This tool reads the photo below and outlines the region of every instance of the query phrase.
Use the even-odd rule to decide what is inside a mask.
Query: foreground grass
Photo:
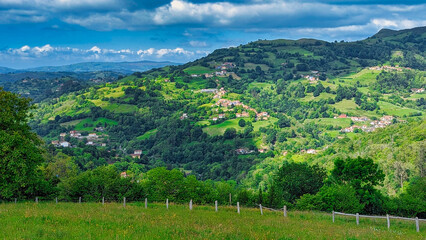
[[[144,208],[143,203],[130,203],[124,208],[120,203],[111,203],[103,205],[99,203],[57,203],[22,203],[14,204],[0,204],[0,239],[7,239],[424,239],[424,225],[420,226],[422,232],[416,233],[414,222],[392,221],[390,231],[386,226],[386,220],[361,219],[359,227],[355,223],[355,218],[336,217],[336,222],[332,223],[330,215],[325,213],[303,212],[289,212],[288,217],[284,218],[280,212],[265,211],[262,217],[258,209],[241,208],[241,215],[236,214],[236,209],[229,207],[220,207],[219,212],[215,212],[213,207],[207,206],[194,206],[194,210],[190,211],[186,205],[171,205],[168,211],[163,204],[149,204],[148,210]]]

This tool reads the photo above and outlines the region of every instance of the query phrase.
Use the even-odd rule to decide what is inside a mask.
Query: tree
[[[355,158],[349,158],[345,160],[339,158],[335,160],[334,167],[331,173],[331,180],[338,184],[347,184],[354,188],[360,200],[361,204],[365,204],[364,212],[369,213],[383,213],[383,200],[381,195],[374,187],[379,184],[384,180],[385,176],[383,172],[376,163],[375,164],[371,158],[364,158],[359,157]]]
[[[240,119],[238,123],[239,126],[241,127],[245,127],[246,123],[247,122],[243,119]]]
[[[287,202],[294,202],[298,198],[303,195],[308,193],[313,194],[317,193],[322,186],[324,181],[326,177],[326,174],[324,170],[315,165],[314,166],[310,166],[305,163],[284,162],[282,167],[279,169],[277,174],[275,175],[273,184],[277,184],[275,191],[282,192],[282,199]]]
[[[287,117],[283,115],[278,119],[278,122],[277,123],[280,128],[290,127],[291,125],[290,119]]]
[[[35,133],[31,132],[27,122],[31,115],[28,111],[34,108],[30,99],[21,97],[17,94],[8,92],[0,88],[0,180],[0,197],[8,199],[15,197],[19,197],[30,196],[36,194],[37,188],[37,184],[41,179],[41,175],[37,168],[43,161],[41,145],[42,142]]]
[[[231,139],[235,138],[237,133],[235,128],[228,128],[225,130],[224,137],[226,139]]]

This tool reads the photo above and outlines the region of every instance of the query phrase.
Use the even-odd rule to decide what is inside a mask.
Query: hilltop
[[[79,168],[85,170],[109,163],[117,166],[120,171],[126,171],[136,175],[154,167],[163,166],[180,169],[201,179],[234,180],[255,188],[259,185],[266,185],[269,176],[284,160],[317,163],[329,169],[334,156],[344,155],[343,142],[360,141],[364,142],[377,136],[388,129],[395,129],[402,137],[409,134],[404,127],[408,124],[419,125],[424,123],[425,105],[425,45],[426,33],[424,27],[402,31],[392,31],[384,30],[365,40],[353,42],[328,42],[312,39],[288,40],[261,40],[237,47],[217,50],[205,57],[186,64],[153,69],[142,73],[138,72],[114,82],[93,86],[42,101],[34,113],[35,118],[31,125],[49,143],[49,151],[54,152],[60,151],[73,157]],[[400,191],[404,183],[422,174],[421,169],[412,158],[402,159],[397,167],[390,158],[384,159],[385,150],[378,147],[374,160],[387,167],[388,183],[384,190],[390,194]],[[414,147],[413,156],[420,156],[419,145],[424,143],[424,131],[420,130],[420,137],[406,140]],[[393,178],[401,171],[408,173],[401,179]],[[363,154],[353,150],[354,155]],[[388,144],[391,139],[381,144]]]

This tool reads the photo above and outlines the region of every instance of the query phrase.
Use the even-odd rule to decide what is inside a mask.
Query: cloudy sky
[[[270,39],[285,38],[289,39],[308,38],[316,38],[329,41],[340,40],[352,41],[362,39],[372,35],[382,28],[399,29],[411,28],[426,25],[426,1],[407,0],[403,1],[389,0],[237,0],[233,1],[215,0],[0,0],[0,66],[22,68],[49,65],[59,65],[89,61],[131,61],[146,60],[184,62],[201,57],[218,48],[235,46],[259,39]]]

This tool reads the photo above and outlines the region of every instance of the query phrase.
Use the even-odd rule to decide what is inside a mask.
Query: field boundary
[[[332,218],[333,224],[335,221],[335,215],[349,216],[353,216],[356,217],[356,224],[359,225],[359,221],[360,217],[366,218],[379,219],[387,219],[387,226],[389,230],[390,228],[390,219],[398,219],[402,220],[415,221],[416,225],[416,231],[419,232],[420,230],[419,221],[426,221],[426,219],[419,219],[418,217],[414,218],[409,218],[396,216],[392,216],[387,214],[386,216],[363,215],[361,215],[358,213],[354,214],[339,212],[332,211]]]
[[[387,228],[390,229],[390,219],[397,219],[402,220],[415,221],[416,227],[416,231],[420,233],[420,222],[426,222],[426,219],[419,219],[418,217],[414,218],[401,217],[397,216],[392,216],[388,214],[386,216],[366,215],[361,215],[358,213],[354,214],[332,211],[331,216],[332,214],[332,221],[334,224],[336,215],[355,217],[356,219],[356,224],[359,225],[359,218],[383,219],[387,219]],[[282,212],[284,217],[287,217],[287,206],[285,205],[279,209],[270,208],[262,205],[263,204],[256,204],[259,208],[261,216],[263,213],[263,209],[275,212]],[[189,202],[189,210],[192,211],[193,209],[193,202],[192,198]],[[215,212],[218,212],[218,202],[216,199],[214,206]],[[240,204],[238,201],[236,204],[237,213],[240,214]],[[122,202],[124,209],[126,206],[127,200],[124,196]],[[144,204],[144,208],[148,208],[148,198],[145,198]],[[166,199],[165,203],[166,209],[169,209],[169,199]],[[56,197],[53,201],[57,204],[61,201]],[[82,204],[82,197],[79,197],[77,204]],[[101,203],[103,206],[106,202],[104,197],[102,197]],[[39,197],[35,197],[35,203],[38,204],[39,202]],[[14,200],[15,205],[18,202],[16,197]],[[230,202],[230,206],[232,206]]]

